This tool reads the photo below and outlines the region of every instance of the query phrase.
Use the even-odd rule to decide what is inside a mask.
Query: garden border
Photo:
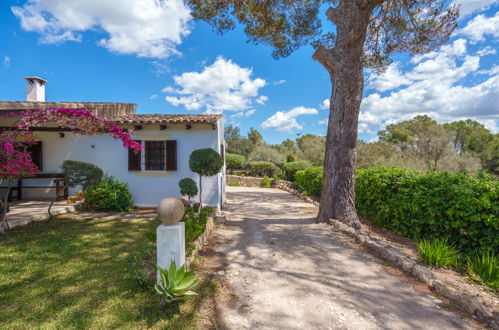
[[[396,266],[425,284],[433,291],[439,294],[450,301],[462,310],[472,315],[493,329],[499,330],[499,310],[498,306],[491,306],[483,299],[468,290],[458,290],[452,287],[452,284],[447,282],[436,279],[436,276],[431,268],[416,262],[407,257],[401,252],[393,248],[388,248],[372,237],[356,230],[340,221],[330,218],[329,223],[336,229],[350,237],[354,238],[356,242],[368,248],[385,260]]]
[[[214,226],[214,221],[212,215],[207,218],[206,224],[205,231],[193,242],[194,248],[189,256],[186,257],[185,263],[185,267],[189,269],[190,266],[194,261],[198,253],[203,247],[207,242],[207,240]]]

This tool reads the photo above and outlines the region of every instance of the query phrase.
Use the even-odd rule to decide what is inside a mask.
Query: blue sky
[[[71,0],[3,1],[0,5],[0,101],[17,101],[25,99],[25,87],[22,76],[37,75],[49,80],[47,87],[47,101],[131,102],[139,104],[138,113],[224,113],[227,123],[239,125],[244,133],[252,126],[260,130],[268,142],[274,143],[306,133],[326,134],[327,104],[331,89],[328,74],[312,57],[313,49],[304,46],[286,59],[274,60],[269,47],[247,43],[245,34],[239,29],[223,35],[215,34],[207,24],[191,20],[188,10],[180,0]],[[366,87],[360,115],[359,138],[369,141],[387,124],[425,113],[442,122],[470,118],[478,120],[496,133],[499,125],[499,52],[499,0],[454,0],[462,9],[459,27],[445,46],[427,55],[412,58],[397,56],[384,75],[377,76],[366,70]]]

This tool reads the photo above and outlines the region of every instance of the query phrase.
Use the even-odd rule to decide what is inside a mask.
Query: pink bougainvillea
[[[10,129],[0,132],[0,181],[5,180],[12,181],[20,177],[34,175],[38,170],[36,166],[32,163],[31,158],[27,150],[30,144],[37,144],[32,137],[31,127],[41,127],[48,123],[54,124],[58,127],[66,128],[76,134],[87,135],[97,135],[110,134],[113,138],[121,140],[125,148],[137,150],[141,150],[143,147],[132,139],[133,133],[131,130],[125,130],[118,126],[113,122],[105,119],[94,114],[90,111],[83,108],[76,109],[72,108],[49,108],[45,109],[28,110],[21,113],[20,118],[12,125]],[[15,116],[13,113],[8,116]]]

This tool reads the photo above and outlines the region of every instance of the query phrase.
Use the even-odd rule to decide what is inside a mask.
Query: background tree
[[[220,172],[223,166],[223,160],[218,152],[211,148],[202,148],[204,149],[199,149],[192,152],[189,159],[189,166],[191,170],[199,175],[199,212],[202,208],[202,176],[211,176],[215,175]]]
[[[311,44],[315,47],[314,58],[328,71],[332,84],[331,104],[327,137],[324,168],[324,182],[319,213],[317,220],[325,222],[333,217],[356,227],[360,226],[355,206],[354,175],[359,111],[364,85],[363,66],[369,65],[379,72],[385,68],[392,53],[407,51],[412,54],[420,54],[430,51],[443,44],[457,26],[458,8],[453,5],[444,10],[445,1],[431,0],[283,0],[266,1],[244,0],[189,0],[195,18],[207,21],[221,34],[241,24],[250,41],[272,45],[275,58],[287,56],[302,45]],[[331,27],[323,28],[319,13],[323,13],[321,6],[326,6],[326,17],[334,26],[334,35]]]
[[[286,162],[286,156],[278,151],[277,149],[272,147],[268,145],[260,145],[254,149],[248,157],[248,161],[263,161],[277,163]]]
[[[264,142],[262,134],[257,130],[252,127],[251,127],[249,131],[248,132],[248,138],[252,143],[253,145],[258,146],[264,144]]]
[[[240,154],[246,157],[255,149],[256,145],[249,139],[240,135],[240,128],[232,125],[225,126],[225,133],[224,135],[227,147],[226,150],[229,153]]]
[[[198,189],[196,183],[193,179],[189,178],[184,178],[179,181],[179,186],[181,195],[186,196],[188,196],[188,201],[190,207],[191,205],[191,198],[192,198],[197,195],[198,191]]]

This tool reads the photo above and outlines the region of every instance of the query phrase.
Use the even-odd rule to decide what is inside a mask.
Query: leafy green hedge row
[[[378,225],[395,230],[398,234],[415,239],[426,239],[447,238],[450,244],[455,244],[457,249],[466,254],[470,254],[479,249],[491,248],[494,252],[499,250],[499,207],[498,182],[484,177],[476,178],[464,173],[430,172],[419,172],[396,168],[381,167],[356,171],[356,205],[359,213],[374,220]]]
[[[295,183],[299,190],[308,195],[320,196],[322,188],[323,170],[323,166],[317,167],[310,167],[304,170],[300,170],[295,173],[294,178]]]
[[[358,213],[372,219],[379,225],[393,230],[399,234],[417,240],[423,239],[447,238],[457,249],[466,254],[472,253],[476,250],[489,248],[499,252],[499,182],[487,177],[476,177],[463,173],[431,172],[421,172],[389,167],[375,167],[356,171],[356,204]],[[322,167],[314,167],[295,173],[295,182],[298,188],[306,194],[320,196],[322,184]]]

